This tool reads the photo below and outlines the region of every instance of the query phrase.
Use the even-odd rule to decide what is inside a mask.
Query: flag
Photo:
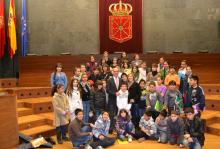
[[[4,8],[4,0],[0,0],[0,60],[4,55],[6,41],[5,32],[5,23]]]
[[[26,56],[27,54],[27,41],[28,43],[27,36],[27,30],[26,15],[26,0],[22,0],[22,15],[21,19],[22,33],[21,37],[22,39],[22,52],[21,50],[22,56]]]
[[[14,58],[13,57],[17,49],[17,45],[16,30],[16,18],[15,11],[14,0],[10,0],[9,11],[8,25],[8,29],[9,45],[9,52],[10,58]]]

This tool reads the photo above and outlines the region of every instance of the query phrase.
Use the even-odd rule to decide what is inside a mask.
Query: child
[[[157,70],[159,72],[163,69],[165,60],[164,59],[162,56],[159,60],[159,62]]]
[[[121,109],[127,109],[125,110],[130,111],[131,106],[132,105],[128,103],[128,93],[129,95],[127,88],[127,84],[123,83],[122,83],[119,91],[119,95],[117,97],[117,107],[119,112]]]
[[[109,97],[108,98],[107,88],[107,84],[106,80],[102,80],[103,88],[103,89],[105,93],[106,99],[106,103],[105,101],[106,105],[107,106],[105,106],[107,110],[108,101]]]
[[[160,99],[161,97],[160,92],[159,94],[156,90],[156,85],[154,81],[151,81],[149,84],[149,92],[147,94],[146,99],[146,103],[147,109],[151,111],[152,115],[152,118],[155,120],[162,108],[162,105]]]
[[[73,78],[78,80],[79,83],[81,79],[80,72],[80,68],[76,67],[75,68],[74,74]]]
[[[90,78],[89,76],[89,80],[92,80],[95,84],[97,80],[101,80],[100,71],[98,68],[95,68],[91,73]]]
[[[66,94],[64,92],[64,85],[62,84],[57,84],[55,87],[56,90],[55,91],[52,102],[54,110],[54,124],[56,127],[56,131],[57,141],[59,144],[63,144],[63,140],[65,141],[69,140],[67,136],[66,135],[66,125],[70,122],[68,121],[69,109],[69,103]]]
[[[168,120],[167,116],[167,112],[165,109],[161,111],[159,115],[156,119],[155,121],[157,129],[157,133],[159,138],[158,142],[161,143],[167,143],[168,138],[167,137],[167,118]]]
[[[96,119],[97,119],[102,112],[102,111],[106,110],[106,95],[104,90],[103,89],[103,85],[102,81],[98,80],[100,81],[97,81],[95,89],[92,93],[91,91],[91,98],[90,96],[91,102],[91,107],[92,111],[94,111]]]
[[[162,77],[160,76],[157,77],[157,82],[156,91],[160,93],[161,97],[160,102],[161,100],[162,105],[164,102],[164,97],[167,90],[167,87],[161,83],[163,83]]]
[[[164,61],[163,68],[159,70],[161,71],[159,72],[161,76],[163,81],[164,81],[169,72],[169,66],[168,61]]]
[[[181,94],[177,88],[176,87],[176,82],[174,81],[170,81],[169,84],[169,88],[166,93],[165,96],[164,106],[168,109],[169,116],[171,112],[173,110],[179,111],[177,112],[182,113],[183,113],[182,95]]]
[[[92,71],[98,67],[98,64],[95,59],[94,55],[91,55],[90,58],[90,62],[87,63],[86,66],[87,64],[86,70],[91,73],[94,72]]]
[[[89,145],[89,141],[93,139],[92,138],[93,135],[91,131],[92,131],[92,128],[90,127],[94,127],[94,125],[86,123],[83,122],[83,111],[80,109],[76,109],[75,112],[76,117],[75,118],[70,124],[68,128],[69,132],[69,136],[71,141],[74,146],[74,149],[79,149],[81,147],[92,148]]]
[[[142,60],[140,60],[140,58],[139,54],[135,54],[134,56],[134,60],[131,62],[132,66],[138,66],[138,68],[140,64],[141,66]]]
[[[101,61],[105,61],[105,62],[109,67],[112,63],[112,62],[110,58],[109,57],[109,53],[106,51],[104,51]]]
[[[51,87],[53,88],[58,84],[63,84],[64,86],[65,91],[67,88],[67,78],[65,73],[63,72],[62,71],[62,65],[61,63],[57,63],[56,68],[55,66],[55,70],[51,75]]]
[[[180,85],[180,80],[178,76],[175,71],[175,68],[172,66],[170,66],[169,71],[169,73],[166,77],[164,82],[167,87],[170,81],[175,81],[177,86],[179,87]]]
[[[141,119],[139,123],[140,132],[139,130],[136,130],[134,137],[139,140],[137,141],[141,143],[147,139],[155,139],[157,138],[156,133],[157,133],[156,130],[156,126],[152,117],[151,116],[151,112],[147,110],[141,118]]]
[[[88,74],[86,68],[87,67],[83,64],[81,64],[80,67],[80,78],[82,78],[82,75],[86,74],[87,76]]]
[[[182,76],[181,80],[180,81],[180,87],[179,89],[182,95],[183,95],[183,99],[184,107],[185,108],[191,107],[191,100],[189,95],[190,89],[190,83],[189,85],[190,81],[190,78],[192,74],[192,71],[190,66],[187,66],[186,70],[186,74]]]
[[[111,70],[115,67],[118,66],[118,58],[116,57],[114,57],[112,61],[112,63],[110,67],[110,71]]]
[[[119,112],[119,114],[116,121],[116,124],[115,128],[116,126],[117,135],[120,140],[125,141],[127,136],[128,139],[128,142],[131,143],[132,141],[132,133],[133,135],[132,131],[134,130],[134,126],[131,121],[131,118],[127,110],[125,109],[121,109]]]
[[[157,69],[157,64],[153,63],[152,65],[152,69],[151,72],[148,73],[147,77],[147,81],[157,81],[158,74]]]
[[[190,80],[190,86],[191,86],[190,90],[190,94],[192,106],[196,115],[200,116],[200,111],[203,111],[205,107],[205,97],[204,92],[202,88],[202,87],[199,86],[199,77],[196,75],[191,75]]]
[[[126,83],[128,82],[128,75],[126,73],[122,73],[121,78],[125,84]]]
[[[184,148],[183,143],[184,127],[184,123],[182,118],[180,117],[179,116],[177,111],[172,111],[171,114],[170,118],[168,118],[167,123],[167,130],[168,140],[171,145],[177,144],[178,146],[182,148],[183,146]]]
[[[106,148],[113,145],[115,143],[115,139],[113,138],[108,137],[109,133],[110,123],[109,113],[105,111],[103,111],[101,115],[98,118],[95,123],[95,126],[92,131],[94,136],[93,139],[94,137],[94,142],[98,144],[98,146],[100,146],[104,148]]]
[[[139,70],[137,66],[133,66],[132,69],[132,73],[134,76],[135,82],[139,83]]]
[[[79,86],[78,84],[78,80],[73,78],[72,79],[70,83],[69,87],[67,91],[68,98],[69,104],[70,117],[71,121],[75,119],[75,110],[78,109],[83,109],[83,106],[80,92],[81,92],[80,88],[77,86]]]
[[[202,121],[199,117],[196,117],[193,109],[191,108],[187,108],[185,112],[186,113],[187,119],[185,123],[185,127],[184,144],[185,146],[189,146],[190,149],[201,149],[204,144],[205,137],[204,134],[204,125]]]
[[[186,60],[182,60],[181,62],[181,66],[178,72],[178,76],[180,80],[181,80],[181,79],[186,73],[186,69],[187,65]]]
[[[110,73],[109,66],[106,64],[105,63],[102,67],[102,72],[100,76],[101,81],[102,80],[106,80],[106,81],[113,75]]]
[[[146,110],[146,100],[148,91],[146,89],[146,81],[142,79],[141,81],[140,79],[139,85],[141,90],[141,94],[139,104],[138,102],[139,106],[139,115],[141,118],[144,114]]]
[[[88,123],[89,118],[90,104],[90,88],[87,81],[88,81],[88,76],[85,74],[83,74],[81,78],[80,89],[81,87],[81,93],[83,105],[83,107],[84,113],[83,111],[84,117],[84,122]]]
[[[128,63],[124,62],[122,65],[122,69],[124,73],[128,75],[129,74],[130,74],[132,70],[131,69]]]
[[[147,66],[146,62],[142,62],[141,66],[140,64],[139,73],[139,80],[141,80],[142,79],[146,81],[147,77],[147,72],[148,74],[147,70]]]

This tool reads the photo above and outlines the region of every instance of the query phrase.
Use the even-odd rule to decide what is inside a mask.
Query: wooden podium
[[[1,93],[0,98],[0,143],[1,149],[7,149],[16,148],[18,145],[19,138],[18,135],[18,128],[17,113],[16,109],[17,109],[16,99],[17,99],[16,95],[2,95]]]

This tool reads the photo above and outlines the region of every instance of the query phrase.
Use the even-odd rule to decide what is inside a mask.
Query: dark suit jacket
[[[128,98],[128,102],[130,102],[131,99],[134,99],[135,102],[133,103],[138,104],[140,99],[141,94],[141,90],[139,84],[135,82],[130,86],[130,88],[128,90],[129,94]]]
[[[120,89],[120,87],[122,83],[122,79],[120,77],[119,80],[119,88],[117,89],[115,82],[113,77],[109,79],[107,83],[107,92],[109,95],[109,102],[112,103],[116,103],[116,94],[115,96],[116,92],[118,92]]]

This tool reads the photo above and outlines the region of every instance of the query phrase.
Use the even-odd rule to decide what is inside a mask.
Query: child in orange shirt
[[[175,81],[177,86],[179,87],[180,85],[180,80],[178,76],[175,71],[175,68],[172,66],[170,66],[169,73],[166,77],[164,83],[167,87],[168,86],[170,81]]]

